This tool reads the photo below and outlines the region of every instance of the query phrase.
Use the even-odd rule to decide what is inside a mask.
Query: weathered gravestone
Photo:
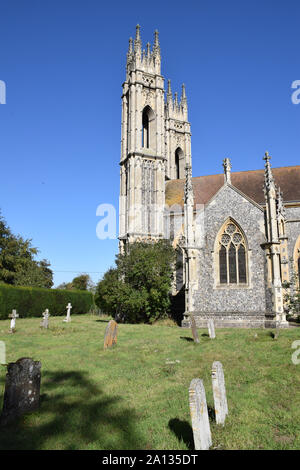
[[[71,322],[71,312],[72,306],[70,302],[69,302],[67,306],[66,307],[67,311],[67,315],[66,318],[62,321],[67,322]]]
[[[214,400],[215,407],[215,411],[216,423],[224,425],[226,417],[228,413],[228,409],[226,393],[224,373],[222,364],[218,361],[214,361],[212,367],[212,384]]]
[[[190,315],[191,328],[193,337],[195,343],[199,343],[199,339],[196,324],[195,319],[193,315]]]
[[[45,312],[42,313],[43,317],[43,321],[42,319],[40,326],[46,329],[48,329],[49,325],[49,315],[50,317],[49,311],[50,310],[46,309]]]
[[[6,425],[6,424],[25,413],[31,412],[37,410],[39,406],[41,373],[41,363],[30,358],[20,358],[17,362],[8,364],[7,369],[3,407],[2,413],[0,419],[0,426]]]
[[[20,317],[19,316],[14,308],[12,311],[12,314],[9,315],[9,318],[11,318],[10,328],[9,332],[12,333],[16,332],[15,331],[16,322],[16,318]]]
[[[208,412],[205,391],[202,379],[193,379],[190,384],[189,391],[189,398],[190,410],[194,440],[195,450],[208,450],[212,443]]]
[[[213,319],[208,319],[208,329],[210,338],[213,339],[216,337],[215,334],[215,330],[214,323]]]
[[[104,342],[104,349],[108,348],[115,345],[117,342],[117,331],[118,325],[114,320],[110,320],[107,326],[105,331]]]
[[[4,341],[0,341],[0,365],[6,365],[6,348],[5,343]]]

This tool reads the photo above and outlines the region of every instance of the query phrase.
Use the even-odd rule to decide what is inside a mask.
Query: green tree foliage
[[[299,277],[297,272],[293,271],[289,282],[284,282],[282,286],[284,290],[284,299],[287,311],[291,314],[297,316],[300,320],[300,284]],[[293,260],[290,261],[293,262]]]
[[[132,243],[126,253],[117,255],[116,262],[116,268],[112,268],[106,272],[103,278],[96,287],[95,302],[104,313],[110,314],[119,321],[134,323],[143,322],[150,323],[167,315],[170,305],[170,295],[173,272],[173,264],[175,260],[175,253],[169,242],[164,240],[153,244],[139,243]]]
[[[13,234],[0,213],[0,282],[2,282],[13,285],[51,288],[53,285],[53,273],[49,268],[50,264],[47,260],[37,261],[34,258],[38,252],[37,248],[33,247],[30,239],[24,240],[21,236]]]
[[[57,289],[76,290],[85,290],[89,291],[94,292],[95,288],[94,284],[89,275],[87,274],[80,274],[80,275],[74,278],[71,282],[67,283],[63,283],[58,286],[57,285]]]

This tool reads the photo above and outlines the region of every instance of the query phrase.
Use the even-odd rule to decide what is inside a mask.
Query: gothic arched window
[[[155,117],[154,113],[150,106],[146,106],[143,111],[142,116],[142,147],[145,148],[154,148],[155,140],[154,142],[155,134],[154,129]]]
[[[183,162],[184,155],[182,149],[179,147],[178,147],[175,152],[175,177],[176,179],[180,179],[182,176],[181,162]]]
[[[218,250],[219,258],[219,283],[223,285],[226,284],[234,284],[238,285],[243,284],[243,285],[247,284],[247,267],[246,244],[245,238],[238,226],[234,222],[230,220],[225,226],[224,230],[223,230],[219,239],[219,246]]]

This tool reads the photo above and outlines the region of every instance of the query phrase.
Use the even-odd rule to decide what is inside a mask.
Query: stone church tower
[[[300,166],[271,168],[270,155],[265,153],[265,169],[233,172],[229,157],[223,160],[223,173],[192,178],[191,137],[186,94],[184,84],[179,101],[177,93],[173,96],[169,79],[165,93],[164,78],[161,74],[161,58],[158,34],[156,30],[152,50],[149,43],[143,51],[139,25],[137,25],[135,40],[130,39],[126,67],[126,78],[123,84],[122,105],[122,126],[120,176],[119,229],[120,251],[133,241],[155,241],[163,238],[171,240],[177,254],[177,259],[172,293],[183,319],[182,326],[190,326],[190,314],[194,315],[197,327],[206,327],[208,319],[213,318],[217,327],[287,327],[284,283],[291,281],[294,274],[300,279]]]
[[[164,78],[161,74],[161,58],[158,32],[155,30],[153,49],[148,42],[143,51],[139,25],[137,25],[135,40],[129,39],[129,49],[127,55],[126,78],[123,84],[122,105],[122,120],[121,151],[119,229],[120,251],[126,244],[136,240],[156,240],[164,237],[165,180],[184,178],[185,165],[191,162],[191,150],[190,127],[188,120],[186,92],[183,84],[180,103],[176,92],[174,100],[172,94],[170,80],[165,101]]]

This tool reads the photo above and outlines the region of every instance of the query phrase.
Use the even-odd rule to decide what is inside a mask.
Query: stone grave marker
[[[214,361],[212,367],[212,384],[214,400],[215,407],[215,411],[216,423],[224,425],[226,417],[228,413],[228,409],[226,393],[224,373],[222,364],[218,361]]]
[[[38,409],[39,405],[41,373],[41,363],[30,358],[20,358],[17,362],[8,364],[6,378],[2,413],[0,417],[0,425],[4,426],[11,421],[25,413],[32,412]]]
[[[110,320],[107,326],[105,331],[104,344],[104,349],[106,349],[115,345],[116,343],[117,345],[117,331],[118,325],[114,320]]]
[[[50,317],[49,311],[50,310],[46,309],[45,312],[42,313],[43,317],[43,321],[42,319],[40,326],[46,329],[48,329],[49,325],[49,315]]]
[[[0,365],[6,365],[6,346],[4,341],[0,341]]]
[[[67,311],[67,315],[66,318],[62,321],[67,322],[71,322],[71,312],[72,306],[70,302],[69,302],[67,306],[66,307]]]
[[[9,315],[9,318],[11,318],[10,329],[9,333],[14,333],[15,331],[16,322],[16,318],[20,317],[19,316],[14,308],[12,311],[12,314]]]
[[[215,328],[213,319],[208,319],[208,329],[210,338],[213,339],[216,337],[215,334]]]
[[[200,342],[199,339],[197,330],[196,323],[194,316],[195,315],[190,315],[191,328],[193,337],[195,343],[199,343]]]
[[[195,450],[208,450],[212,443],[210,427],[208,413],[205,390],[202,379],[193,379],[190,384],[189,391],[189,398],[190,410],[194,440]]]

